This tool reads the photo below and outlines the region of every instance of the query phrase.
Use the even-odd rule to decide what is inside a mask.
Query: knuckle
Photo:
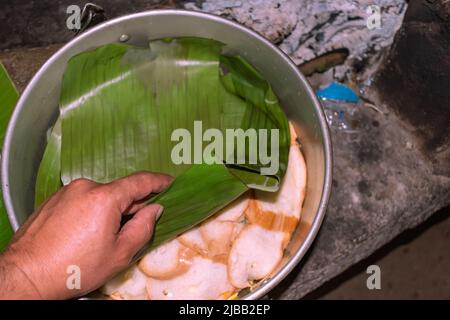
[[[122,177],[105,185],[105,187],[109,189],[112,193],[113,192],[117,190],[127,190],[130,184],[129,179],[129,177]]]
[[[120,180],[119,181],[121,185],[122,188],[123,186],[123,188],[128,190],[129,189],[134,187],[133,181],[132,178],[128,177],[126,177]]]
[[[74,187],[85,187],[91,186],[96,183],[94,183],[94,182],[84,178],[80,178],[76,179],[71,182],[70,182],[69,186]]]
[[[106,196],[107,194],[104,189],[105,188],[100,187],[96,187],[88,191],[86,195],[90,200],[98,203],[102,203],[103,204],[108,202],[109,198],[109,197]]]
[[[140,185],[145,184],[152,180],[153,179],[155,179],[155,174],[148,172],[143,171],[139,171],[127,177],[128,179],[127,178],[128,183],[135,185]]]

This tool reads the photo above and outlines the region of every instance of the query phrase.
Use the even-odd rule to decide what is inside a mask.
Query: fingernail
[[[156,220],[158,220],[162,214],[164,210],[164,207],[160,206],[159,207],[159,208],[156,214]]]

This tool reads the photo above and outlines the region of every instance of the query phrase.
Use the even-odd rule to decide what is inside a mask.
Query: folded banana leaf
[[[2,147],[7,126],[11,115],[18,99],[19,95],[4,66],[0,62],[0,144]],[[4,249],[9,242],[13,234],[13,232],[7,216],[6,210],[4,206],[2,194],[0,196],[0,252]]]
[[[148,49],[122,44],[109,44],[73,57],[68,63],[63,78],[60,101],[60,118],[54,127],[40,167],[36,187],[36,205],[40,204],[61,185],[81,177],[104,183],[143,170],[166,173],[176,177],[171,187],[152,200],[162,204],[166,210],[156,227],[153,246],[177,235],[198,223],[229,203],[250,188],[272,191],[276,191],[287,167],[290,136],[287,119],[269,85],[253,67],[241,58],[222,54],[224,45],[216,41],[198,38],[178,38],[151,41]],[[214,129],[225,136],[227,129],[278,130],[279,169],[271,174],[262,174],[262,170],[266,164],[259,161],[251,164],[234,162],[241,151],[248,160],[250,147],[247,142],[243,151],[235,149],[229,154],[229,150],[217,148],[206,152],[208,144],[216,138],[204,139],[203,133],[208,129]],[[186,132],[192,143],[181,152],[175,152]],[[270,154],[271,140],[265,154]],[[174,152],[181,160],[174,161]]]
[[[168,189],[164,192],[159,194],[149,201],[149,203],[157,203],[162,205],[165,209],[164,213],[159,220],[155,228],[154,236],[150,244],[142,249],[136,256],[135,259],[139,258],[149,249],[155,247],[174,236],[173,229],[179,234],[189,229],[205,219],[207,217],[216,212],[248,190],[247,186],[240,180],[235,178],[224,165],[212,164],[203,164],[197,165],[195,164],[186,171],[175,179]]]
[[[51,131],[51,133],[37,174],[35,196],[35,207],[38,207],[54,193],[60,189],[62,185],[60,176],[61,174],[60,158],[61,146],[61,121],[59,117]]]

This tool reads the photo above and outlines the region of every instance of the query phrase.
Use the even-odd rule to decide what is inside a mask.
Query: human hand
[[[100,184],[84,179],[75,180],[57,192],[36,211],[17,232],[10,246],[0,258],[0,273],[5,279],[0,279],[0,298],[5,298],[56,299],[65,299],[83,295],[99,287],[115,274],[126,267],[137,252],[141,248],[151,239],[155,222],[164,208],[156,204],[145,206],[143,202],[138,202],[152,193],[158,193],[164,190],[173,179],[165,175],[140,172],[107,184]],[[69,275],[67,270],[68,266],[78,266],[80,271],[80,289],[69,289],[66,284]],[[134,216],[121,227],[121,215],[134,212]]]

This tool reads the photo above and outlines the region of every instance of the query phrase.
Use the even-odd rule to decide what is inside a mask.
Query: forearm
[[[39,299],[41,298],[37,290],[33,284],[27,276],[14,262],[9,256],[8,253],[0,254],[0,300],[15,299]]]

